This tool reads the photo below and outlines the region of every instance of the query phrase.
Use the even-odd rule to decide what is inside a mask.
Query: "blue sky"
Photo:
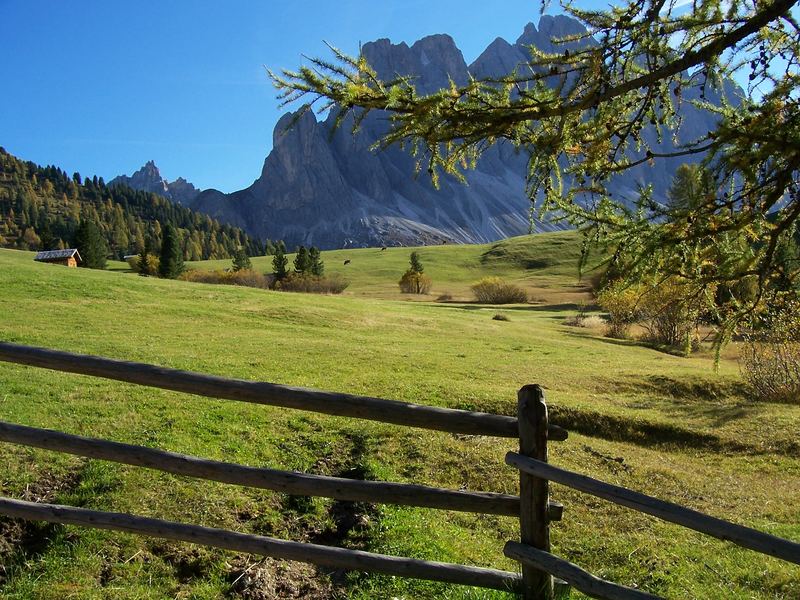
[[[470,63],[497,36],[514,41],[529,21],[538,22],[539,3],[531,0],[501,0],[495,3],[448,0],[355,0],[284,2],[233,0],[228,2],[197,0],[77,1],[0,0],[0,32],[5,58],[0,63],[0,145],[21,158],[106,178],[135,170],[152,158],[168,180],[182,175],[200,187],[233,191],[248,186],[260,173],[263,161],[271,147],[272,130],[280,114],[274,91],[263,68],[298,67],[304,55],[326,55],[323,39],[353,54],[360,43],[383,37],[411,43],[428,34],[450,33]]]

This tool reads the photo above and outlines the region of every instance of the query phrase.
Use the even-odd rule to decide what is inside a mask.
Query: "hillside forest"
[[[22,161],[0,147],[0,247],[28,250],[45,250],[65,248],[74,244],[75,236],[81,222],[93,222],[100,231],[113,258],[121,259],[127,255],[140,253],[147,247],[156,248],[161,246],[164,229],[171,224],[178,232],[185,260],[221,259],[233,256],[240,247],[252,256],[263,254],[264,250],[259,240],[252,238],[239,228],[219,222],[209,216],[191,210],[152,193],[135,190],[125,186],[108,186],[97,176],[83,178],[78,172],[70,176],[60,168],[53,166],[42,167],[32,162]]]

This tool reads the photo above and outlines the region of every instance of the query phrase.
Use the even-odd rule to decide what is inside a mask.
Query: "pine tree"
[[[311,274],[317,277],[322,277],[324,273],[324,264],[321,258],[321,254],[319,249],[314,246],[312,246],[309,251],[310,269]]]
[[[424,268],[420,260],[417,252],[413,251],[410,256],[410,271],[420,274],[424,272]]]
[[[294,268],[297,273],[304,274],[308,272],[311,266],[309,253],[305,246],[301,245],[298,250],[294,262]]]
[[[104,269],[106,266],[108,251],[108,247],[97,225],[91,221],[85,220],[80,223],[75,233],[74,241],[82,260],[80,266],[87,268]]]
[[[288,274],[287,267],[288,261],[280,244],[277,246],[273,258],[273,270],[276,281],[280,281],[286,278]]]
[[[281,252],[285,254],[287,249],[284,240],[279,240],[276,245],[276,248],[280,248]]]
[[[54,246],[56,241],[53,235],[50,225],[49,221],[45,220],[39,230],[39,235],[41,239],[41,246],[42,250],[51,250]]]
[[[274,255],[275,253],[275,246],[271,240],[267,239],[265,243],[265,254],[268,255]]]
[[[139,274],[143,276],[148,276],[148,265],[147,261],[148,251],[148,244],[145,244],[142,249],[138,256],[137,263],[137,269]]]
[[[239,246],[235,252],[232,263],[232,269],[236,272],[243,270],[252,270],[252,264],[250,259],[245,250],[242,246]]]
[[[184,271],[183,258],[183,252],[178,234],[173,225],[169,224],[164,229],[160,256],[159,275],[163,278],[175,279]]]

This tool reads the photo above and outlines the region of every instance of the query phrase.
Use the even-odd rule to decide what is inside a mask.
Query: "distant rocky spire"
[[[170,183],[162,177],[158,168],[153,160],[148,160],[145,165],[135,172],[131,176],[123,175],[116,177],[109,182],[109,186],[120,185],[125,185],[134,189],[159,194],[179,204],[190,206],[201,191],[181,177]]]

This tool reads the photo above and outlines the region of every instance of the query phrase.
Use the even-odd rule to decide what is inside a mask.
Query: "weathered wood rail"
[[[597,578],[576,565],[550,553],[550,523],[561,519],[563,507],[549,500],[549,481],[555,482],[777,558],[800,564],[800,544],[547,464],[549,440],[567,440],[567,431],[550,423],[541,387],[532,384],[519,390],[516,417],[419,405],[389,400],[212,376],[143,364],[0,342],[0,361],[110,379],[215,398],[249,402],[461,434],[485,435],[519,439],[519,451],[506,454],[506,463],[520,470],[520,496],[480,491],[452,490],[417,484],[354,480],[226,463],[135,445],[86,437],[0,421],[0,441],[226,483],[298,495],[330,497],[338,500],[396,504],[483,514],[514,516],[520,519],[520,541],[508,541],[503,554],[519,562],[522,573],[414,559],[283,540],[138,516],[24,501],[0,497],[0,515],[134,533],[335,568],[365,571],[501,590],[519,594],[526,600],[550,600],[568,584],[591,597],[609,600],[644,600],[656,596]]]
[[[506,456],[506,463],[517,468],[521,471],[540,479],[552,481],[658,518],[770,556],[800,565],[800,543],[795,542],[704,514],[698,511],[665,501],[619,486],[607,483],[542,462],[510,451]]]
[[[253,467],[204,459],[157,449],[72,435],[56,431],[12,424],[0,421],[0,441],[7,442],[158,470],[174,474],[275,491],[295,495],[326,497],[347,501],[386,503],[478,513],[519,516],[519,497],[505,494],[444,489],[412,484],[357,480]]]
[[[0,342],[0,361],[8,362],[109,379],[214,398],[277,406],[331,415],[349,417],[452,433],[517,438],[518,434],[517,419],[509,416],[437,407],[342,393],[329,392],[269,383],[226,378],[139,363]],[[550,440],[566,440],[566,431],[554,426],[549,433]]]
[[[519,590],[520,578],[518,574],[498,570],[384,555],[348,549],[296,542],[218,529],[120,513],[104,512],[58,505],[28,502],[0,497],[0,513],[12,517],[126,532],[179,541],[195,543],[225,549],[349,570],[359,570],[510,591]]]

